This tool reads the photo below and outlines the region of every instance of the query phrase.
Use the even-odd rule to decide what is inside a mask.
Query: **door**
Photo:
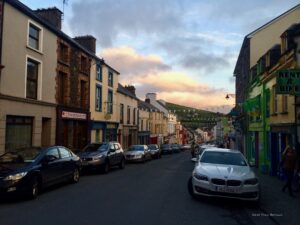
[[[71,157],[71,154],[66,148],[62,147],[57,148],[59,149],[61,161],[61,173],[63,177],[67,177],[71,176],[74,170],[74,164]]]
[[[50,139],[51,141],[51,119],[49,118],[42,118],[42,135],[41,133],[42,137],[42,147],[50,146],[51,144]]]
[[[47,158],[52,160],[45,162],[45,161],[42,163],[41,172],[43,180],[43,182],[47,185],[55,183],[61,178],[61,171],[62,167],[61,165],[60,156],[57,148],[55,147],[48,149],[44,156],[44,160]]]
[[[274,176],[278,174],[279,156],[279,147],[278,134],[276,133],[272,133],[271,136],[271,168],[271,174]]]

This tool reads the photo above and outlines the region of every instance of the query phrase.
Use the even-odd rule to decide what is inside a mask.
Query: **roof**
[[[150,110],[161,111],[159,109],[152,105],[146,102],[139,99],[138,100],[138,107],[141,108],[145,108]]]
[[[122,94],[132,98],[136,100],[139,100],[133,93],[128,90],[123,86],[119,83],[118,84],[117,92],[121,93]]]
[[[100,58],[94,53],[90,51],[83,46],[81,45],[72,38],[46,20],[41,16],[24,4],[22,3],[18,0],[5,0],[5,2],[6,2],[15,8],[31,18],[38,22],[58,36],[72,44],[90,56],[99,60],[110,68],[118,74],[121,74],[116,70],[114,69],[110,66],[106,64],[104,60]]]
[[[165,109],[168,111],[169,111],[163,103],[162,104],[159,100],[155,101]]]
[[[237,153],[241,153],[240,151],[236,150],[228,149],[224,148],[210,147],[212,148],[206,148],[204,151],[220,152],[224,152]]]

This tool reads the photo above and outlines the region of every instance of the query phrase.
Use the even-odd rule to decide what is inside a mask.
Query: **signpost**
[[[279,70],[277,73],[276,90],[276,94],[285,94],[296,95],[300,95],[300,69],[289,69],[287,70]]]

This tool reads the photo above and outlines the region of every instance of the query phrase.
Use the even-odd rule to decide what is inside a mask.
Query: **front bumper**
[[[125,157],[126,161],[137,162],[143,162],[144,161],[144,157],[142,156],[136,157],[138,156],[130,155],[126,155]]]
[[[14,194],[22,194],[28,191],[29,186],[28,179],[26,178],[22,178],[21,180],[17,181],[5,181],[2,179],[0,179],[0,196],[1,196],[7,197]]]
[[[213,197],[217,197],[235,199],[246,201],[258,201],[260,197],[259,184],[254,185],[250,185],[232,186],[228,187],[224,185],[215,185],[208,181],[205,181],[199,180],[194,177],[193,176],[192,181],[193,191],[195,195]]]
[[[94,160],[90,160],[90,161],[82,159],[82,167],[83,169],[90,168],[94,168],[103,166],[105,163],[105,158],[103,158],[105,157]]]

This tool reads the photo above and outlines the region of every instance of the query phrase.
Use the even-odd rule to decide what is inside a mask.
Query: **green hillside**
[[[194,108],[180,105],[168,102],[166,102],[166,106],[171,113],[175,113],[177,116],[179,121],[185,126],[194,129],[208,127],[206,128],[210,128],[216,124],[216,123],[223,114],[208,111]]]

